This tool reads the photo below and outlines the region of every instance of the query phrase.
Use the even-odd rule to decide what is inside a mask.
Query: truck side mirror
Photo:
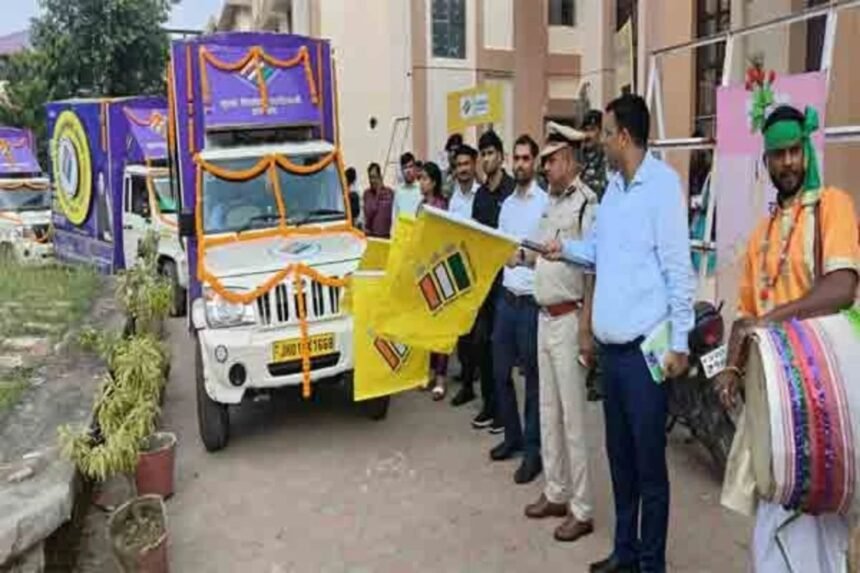
[[[178,216],[179,237],[186,238],[194,237],[196,234],[196,221],[193,213],[181,212]]]

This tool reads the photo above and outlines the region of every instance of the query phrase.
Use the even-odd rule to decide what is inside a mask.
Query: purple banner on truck
[[[135,158],[133,153],[131,159],[143,162],[147,161],[162,160],[167,158],[167,108],[145,108],[125,107],[123,111],[130,125],[130,136],[134,145],[136,145],[140,156]]]
[[[0,127],[0,176],[15,174],[41,174],[41,169],[34,154],[34,144],[32,134],[29,130],[9,127]]]
[[[204,102],[205,124],[208,129],[222,129],[238,127],[263,126],[318,125],[321,120],[318,90],[311,67],[311,59],[306,47],[292,48],[271,48],[210,45],[201,48],[201,90]]]

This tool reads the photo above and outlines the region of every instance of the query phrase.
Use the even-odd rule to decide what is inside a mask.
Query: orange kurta
[[[814,202],[820,196],[823,274],[843,269],[860,270],[860,245],[858,241],[858,225],[852,198],[842,190],[827,187],[820,191],[805,191],[784,208],[777,207],[775,215],[762,220],[756,227],[748,241],[739,293],[738,310],[740,317],[761,317],[774,308],[805,296],[812,288],[814,280],[814,247],[815,243]],[[787,259],[782,272],[772,289],[765,288],[767,278],[773,278],[778,270],[780,257],[789,234],[791,235],[787,250]],[[762,253],[763,241],[770,229],[767,253]],[[766,256],[766,278],[762,273],[762,256]],[[766,299],[761,296],[762,290],[769,291]],[[797,227],[790,233],[793,223]]]

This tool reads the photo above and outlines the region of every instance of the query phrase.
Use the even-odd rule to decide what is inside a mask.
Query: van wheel
[[[171,308],[171,316],[176,317],[180,317],[186,314],[187,305],[186,290],[179,285],[178,272],[176,263],[168,259],[162,264],[161,273],[172,285],[173,297]]]
[[[199,434],[206,450],[210,452],[214,452],[223,449],[229,441],[229,414],[227,405],[216,402],[210,398],[206,391],[203,370],[202,352],[199,340],[196,344],[195,366],[197,411]]]

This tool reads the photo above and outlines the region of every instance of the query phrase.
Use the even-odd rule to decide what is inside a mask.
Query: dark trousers
[[[665,452],[666,444],[667,393],[665,385],[655,383],[651,377],[638,343],[624,345],[601,345],[602,359],[606,445],[610,465],[616,516],[614,555],[621,563],[628,564],[638,562],[643,573],[664,572],[669,509],[670,490]]]
[[[493,351],[491,337],[494,328],[495,308],[495,295],[492,289],[479,311],[472,329],[469,334],[465,335],[459,339],[457,349],[458,359],[461,363],[463,386],[472,387],[478,374],[480,375],[480,385],[483,402],[483,411],[491,416],[495,417],[496,411],[495,388],[493,374]]]
[[[509,445],[524,446],[526,456],[540,457],[539,385],[537,351],[538,307],[532,297],[515,297],[504,289],[497,298],[496,315],[492,339],[493,345],[497,408],[505,428],[505,440]],[[519,365],[525,378],[525,390],[524,431],[520,419],[515,389],[510,376],[515,365]]]

